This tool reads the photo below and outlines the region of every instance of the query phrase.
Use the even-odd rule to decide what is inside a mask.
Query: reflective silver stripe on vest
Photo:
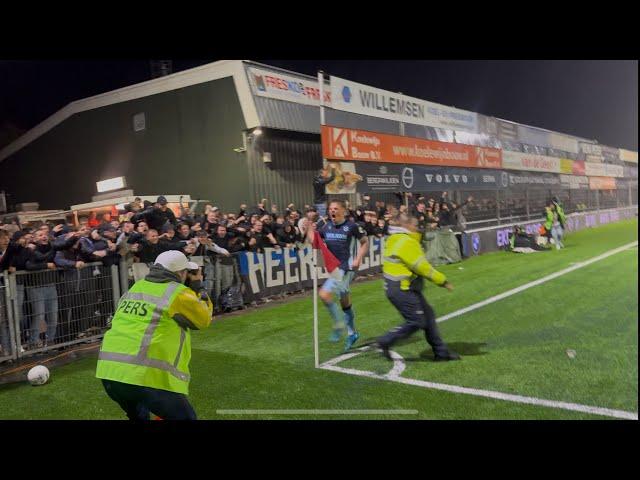
[[[153,312],[151,320],[144,334],[138,355],[138,357],[144,358],[146,356],[152,340],[153,334],[159,324],[163,311],[169,304],[171,297],[177,288],[178,288],[182,285],[174,282],[168,286],[162,297],[155,297],[156,299],[154,302],[156,306]]]
[[[393,281],[399,281],[407,279],[411,279],[412,275],[392,275],[384,272],[383,276],[385,279]]]
[[[164,301],[165,297],[164,295],[160,296],[150,295],[152,294],[135,292],[134,293],[128,292],[121,297],[121,301],[124,300],[130,300],[145,301],[145,302],[157,304],[159,301],[162,302]]]
[[[138,356],[124,354],[112,352],[101,352],[99,354],[99,360],[113,361],[123,363],[151,367],[166,371],[180,380],[185,381],[190,381],[190,375],[181,372],[174,366],[164,361],[148,358],[141,358]]]
[[[426,259],[422,257],[421,257],[411,266],[411,270],[415,270],[420,263],[426,261]]]
[[[402,263],[402,260],[392,257],[383,257],[383,261],[391,263],[399,264]]]
[[[177,367],[178,364],[180,359],[183,347],[184,342],[186,338],[186,330],[183,328],[181,328],[181,334],[179,347],[177,355],[174,362],[174,367]]]
[[[426,277],[431,280],[433,275],[434,269],[431,265],[427,273]]]

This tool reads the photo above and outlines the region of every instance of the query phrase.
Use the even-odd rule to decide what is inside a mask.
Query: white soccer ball
[[[48,368],[42,365],[38,365],[29,370],[27,377],[30,384],[35,386],[37,385],[41,385],[45,384],[48,380],[50,376],[50,372],[49,372]]]

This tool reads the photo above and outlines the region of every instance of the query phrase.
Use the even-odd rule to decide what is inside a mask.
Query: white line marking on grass
[[[390,352],[394,360],[394,365],[391,371],[385,375],[381,375],[374,372],[339,367],[337,364],[361,354],[366,351],[371,349],[371,346],[364,346],[352,352],[341,355],[321,364],[319,368],[330,371],[411,385],[419,387],[477,396],[519,403],[528,404],[623,419],[638,420],[638,413],[566,402],[557,401],[474,388],[404,378],[400,376],[406,367],[403,358],[395,352]],[[585,261],[576,263],[569,267],[518,287],[438,318],[437,322],[445,321],[498,301],[586,266],[628,249],[638,247],[638,240],[604,253]]]
[[[635,241],[604,253],[585,261],[577,263],[569,267],[536,280],[507,291],[466,307],[443,316],[435,321],[442,322],[485,306],[513,295],[556,278],[604,259],[638,245],[638,241]]]
[[[262,409],[252,410],[246,409],[244,410],[216,410],[216,414],[227,415],[415,415],[419,413],[418,410],[390,410],[378,409],[342,410],[296,409],[280,409],[274,410]]]
[[[346,374],[390,381],[425,388],[500,400],[579,412],[622,419],[638,420],[638,414],[635,412],[631,412],[566,402],[557,401],[493,391],[412,379],[398,376],[391,376],[391,374],[381,375],[372,372],[340,367],[335,365],[329,365],[323,364],[319,368]]]

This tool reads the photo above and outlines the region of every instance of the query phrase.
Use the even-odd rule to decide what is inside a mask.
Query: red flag
[[[331,252],[328,248],[326,244],[323,240],[319,232],[315,231],[314,234],[313,244],[312,245],[314,249],[319,249],[321,254],[319,258],[319,266],[326,268],[329,273],[331,273],[339,267],[340,262]]]

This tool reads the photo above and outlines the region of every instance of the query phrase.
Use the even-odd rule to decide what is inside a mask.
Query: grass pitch
[[[434,363],[421,331],[395,349],[405,360],[406,368],[401,377],[637,412],[637,330],[638,312],[637,248],[633,248],[438,325],[446,342],[463,356],[462,362]],[[208,331],[193,333],[191,400],[201,419],[326,419],[330,418],[387,419],[604,419],[597,415],[439,391],[313,368],[312,309],[311,298],[303,298],[216,320]],[[567,249],[526,255],[498,252],[477,257],[441,268],[456,288],[452,294],[429,284],[425,294],[439,317],[637,240],[637,219],[570,234],[565,241]],[[25,383],[0,386],[0,419],[124,419],[124,414],[106,395],[94,375],[96,358],[88,358],[53,370],[49,385],[34,388]],[[402,321],[384,296],[380,279],[353,284],[353,300],[361,341],[374,338]],[[392,365],[374,352],[367,352],[339,364],[344,367],[386,374]],[[321,362],[341,354],[341,345],[327,342],[331,320],[320,305],[320,338]],[[354,410],[410,410],[411,414],[326,415],[311,410]],[[305,413],[223,414],[223,410],[305,410]],[[576,350],[576,358],[568,358],[566,349]]]

